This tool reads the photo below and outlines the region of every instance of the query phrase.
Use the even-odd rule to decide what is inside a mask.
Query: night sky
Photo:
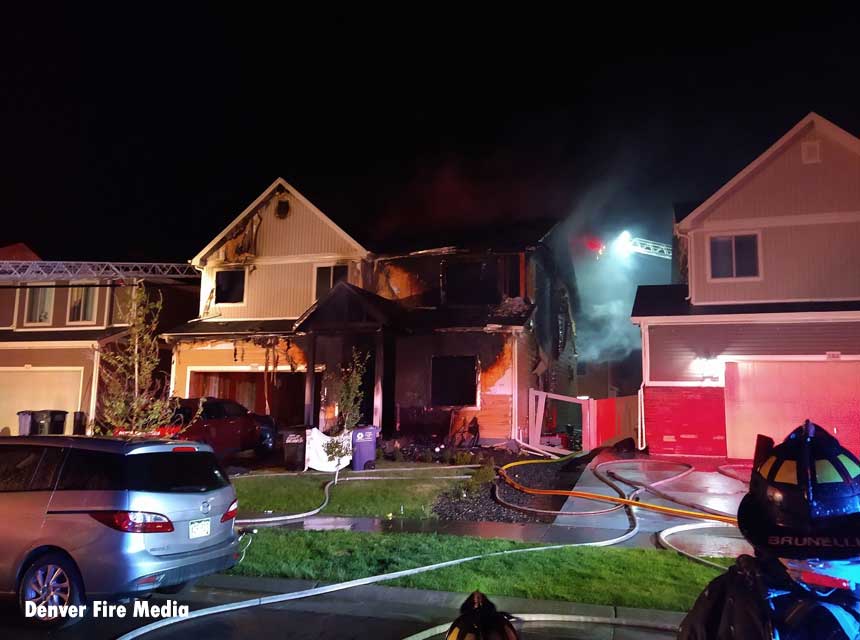
[[[393,241],[426,227],[438,232],[464,223],[499,224],[507,220],[576,217],[585,227],[607,235],[630,225],[641,235],[669,241],[673,202],[704,199],[810,111],[816,111],[855,135],[860,133],[858,18],[840,13],[778,10],[759,16],[721,4],[718,11],[630,11],[619,4],[603,14],[469,14],[434,4],[408,13],[369,12],[304,15],[291,10],[244,13],[235,2],[228,8],[145,4],[136,12],[108,7],[40,6],[36,15],[4,15],[0,44],[0,208],[4,220],[0,244],[24,241],[46,259],[189,259],[280,174],[348,230],[355,227]]]

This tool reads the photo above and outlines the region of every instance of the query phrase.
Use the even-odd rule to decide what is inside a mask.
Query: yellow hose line
[[[582,491],[571,490],[535,489],[521,484],[508,475],[507,470],[512,467],[530,464],[559,462],[585,454],[571,454],[564,458],[552,460],[516,461],[503,466],[499,469],[499,474],[505,482],[519,491],[532,495],[547,495],[573,497],[606,502],[640,508],[675,516],[705,520],[711,520],[736,525],[738,520],[734,517],[709,514],[688,510],[642,502],[630,499]]]

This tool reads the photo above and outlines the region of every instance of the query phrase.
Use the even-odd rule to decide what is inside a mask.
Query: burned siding
[[[391,300],[396,300],[408,308],[450,305],[491,305],[500,303],[506,298],[525,297],[527,276],[524,263],[524,254],[507,254],[448,252],[429,255],[419,255],[380,260],[374,264],[371,286],[376,294]]]
[[[427,425],[440,430],[440,435],[444,437],[449,422],[456,429],[477,416],[482,438],[499,439],[510,437],[513,387],[513,342],[509,335],[478,332],[438,332],[431,335],[400,337],[397,341],[396,367],[397,375],[395,395],[402,432],[418,431],[426,433]],[[477,358],[477,397],[475,406],[433,407],[431,396],[431,375],[434,357],[473,356]]]
[[[650,378],[651,382],[668,381],[701,381],[703,377],[692,372],[692,363],[697,358],[715,358],[720,356],[791,355],[823,355],[829,351],[835,351],[844,354],[860,354],[860,322],[820,322],[796,324],[766,323],[757,324],[660,325],[648,327],[649,339]]]

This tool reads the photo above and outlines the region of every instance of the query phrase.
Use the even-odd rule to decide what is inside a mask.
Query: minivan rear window
[[[165,452],[163,453],[148,453],[126,456],[127,488],[131,490],[164,493],[189,493],[213,491],[227,486],[230,482],[211,452]]]
[[[194,493],[212,491],[228,485],[229,481],[211,452],[165,452],[124,455],[113,453],[73,449],[63,469],[57,490],[127,490],[151,492],[184,493]]]

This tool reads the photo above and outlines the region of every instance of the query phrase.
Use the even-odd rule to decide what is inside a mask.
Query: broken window
[[[754,277],[759,275],[757,242],[759,237],[755,234],[748,235],[716,236],[710,238],[710,259],[711,279]]]
[[[446,270],[446,300],[448,304],[463,305],[498,304],[501,300],[497,259],[480,262],[448,262]]]
[[[239,304],[244,302],[245,284],[245,269],[239,270],[224,270],[216,272],[215,304]]]
[[[95,321],[95,311],[96,289],[92,287],[82,286],[74,287],[69,290],[69,300],[68,323],[90,323]]]
[[[53,310],[54,292],[53,288],[45,286],[37,286],[27,289],[25,319],[25,324],[51,324]]]
[[[338,282],[348,280],[348,265],[330,265],[332,266],[316,267],[316,295],[315,299],[318,300],[325,296]]]
[[[431,405],[436,406],[477,406],[477,356],[434,356],[431,360]]]

